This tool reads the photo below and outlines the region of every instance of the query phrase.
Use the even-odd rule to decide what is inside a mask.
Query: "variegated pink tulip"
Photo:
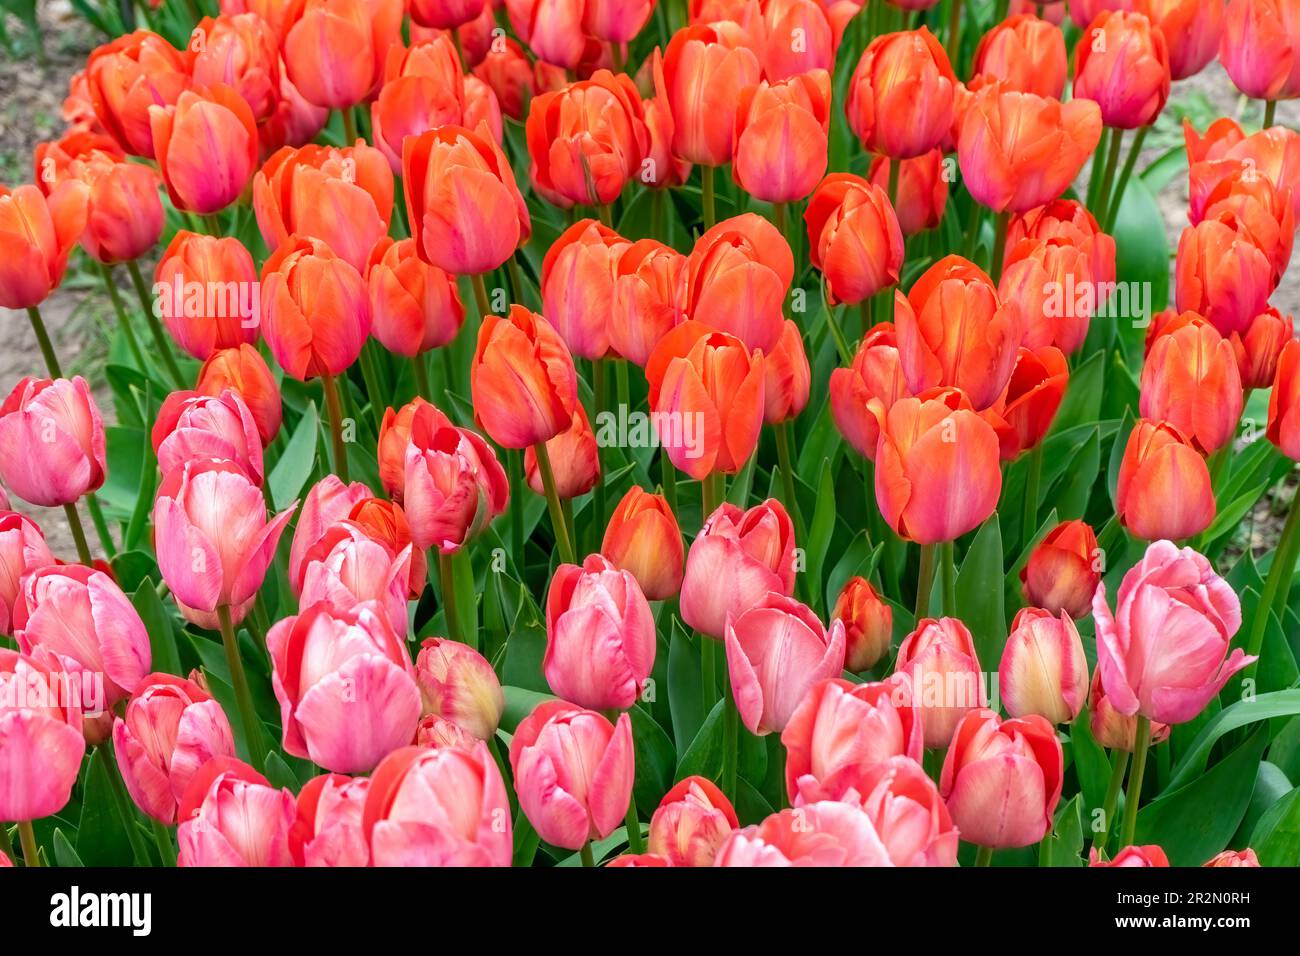
[[[473,738],[488,741],[495,735],[505,704],[504,694],[499,680],[490,663],[479,653],[468,645],[440,638],[428,638],[423,641],[415,663],[416,679],[421,693],[423,714],[437,716],[459,728]]]
[[[394,632],[404,636],[408,631],[407,606],[413,545],[409,544],[396,553],[386,542],[376,540],[357,527],[349,525],[336,526],[323,540],[335,542],[328,552],[306,564],[299,606],[305,608],[322,601],[337,611],[346,611],[361,601],[375,601],[382,607]]]
[[[290,790],[273,788],[265,778],[251,767],[231,757],[215,757],[203,765],[192,779],[178,809],[179,867],[285,867],[294,865],[288,838],[296,820],[296,803]]]
[[[224,389],[219,396],[211,397],[188,391],[173,392],[163,402],[150,434],[161,472],[165,475],[192,460],[215,459],[231,462],[239,466],[254,483],[260,486],[264,480],[262,443],[255,419],[240,394],[232,389]]]
[[[648,851],[665,859],[668,865],[683,867],[711,867],[718,849],[725,839],[739,827],[738,818],[729,800],[713,782],[701,776],[690,776],[680,781],[666,793],[651,819],[648,840]]]
[[[370,861],[370,850],[362,824],[364,808],[371,784],[371,779],[330,773],[315,777],[304,785],[297,799],[297,818],[289,839],[290,850],[297,865],[309,867],[366,867]]]
[[[13,611],[20,594],[20,581],[28,572],[54,564],[55,560],[39,527],[30,519],[16,512],[0,510],[0,634],[9,635],[13,633]]]

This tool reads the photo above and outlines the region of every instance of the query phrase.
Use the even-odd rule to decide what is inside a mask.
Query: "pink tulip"
[[[1111,860],[1101,860],[1095,847],[1089,849],[1089,867],[1120,868],[1164,868],[1170,866],[1166,853],[1160,846],[1152,844],[1139,846],[1129,846],[1122,848]]]
[[[1120,715],[1138,714],[1167,725],[1186,722],[1197,716],[1233,674],[1255,661],[1238,648],[1228,654],[1231,640],[1241,624],[1240,602],[1232,587],[1215,573],[1207,559],[1189,547],[1180,549],[1166,539],[1150,544],[1142,560],[1126,573],[1117,594],[1116,610],[1112,615],[1103,583],[1092,598],[1097,637],[1098,666],[1106,696]]]
[[[925,745],[929,748],[942,748],[948,746],[956,726],[966,712],[985,705],[985,692],[981,682],[982,676],[972,636],[964,624],[955,618],[922,619],[900,646],[895,666],[896,672],[908,674],[913,704],[922,711]]]
[[[101,709],[109,709],[128,694],[150,670],[151,656],[149,636],[137,611],[113,579],[104,572],[80,565],[51,565],[32,572],[23,579],[20,602],[15,606],[15,624],[20,651],[30,655],[39,647],[49,652],[70,676],[104,677]]]
[[[1261,866],[1255,851],[1249,847],[1243,850],[1224,850],[1202,865],[1206,868],[1257,868]]]
[[[30,519],[16,512],[4,510],[0,512],[0,635],[10,635],[13,631],[13,611],[20,594],[20,581],[28,572],[56,563],[39,527]]]
[[[1000,662],[999,673],[1000,693],[1008,714],[1016,718],[1038,713],[1054,724],[1070,723],[1083,708],[1088,692],[1088,668],[1081,639],[1071,618],[1063,610],[1058,617],[1040,608],[1024,608],[1016,615]]]
[[[740,826],[732,804],[713,782],[701,776],[690,776],[677,783],[663,798],[651,819],[648,842],[649,852],[666,860],[666,865],[684,867],[712,867],[718,849],[730,834]]]
[[[466,749],[472,748],[477,738],[453,722],[436,714],[428,714],[422,717],[417,727],[415,743],[417,747],[428,748],[435,748],[451,746]]]
[[[981,708],[969,711],[956,728],[941,772],[940,791],[964,839],[986,848],[1020,847],[1038,843],[1052,826],[1054,813],[1062,791],[1063,753],[1054,728],[1040,715],[1003,720],[991,711]]]
[[[383,608],[393,632],[403,637],[408,631],[407,604],[413,546],[409,544],[396,554],[385,543],[372,538],[359,528],[345,525],[336,527],[323,540],[337,539],[329,552],[306,564],[299,606],[305,608],[322,601],[338,612],[345,612],[359,602],[375,601]]]
[[[178,811],[179,867],[285,867],[294,865],[288,837],[296,819],[296,804],[290,790],[273,788],[263,776],[247,765],[231,757],[216,757],[204,764],[194,776],[181,801]]]
[[[242,620],[261,586],[281,534],[296,508],[296,503],[268,522],[263,494],[235,464],[208,461],[192,461],[162,479],[153,512],[159,572],[175,597],[183,617],[200,626],[214,628],[217,608],[230,607],[233,621]]]
[[[296,596],[300,593],[310,555],[315,551],[329,529],[347,518],[356,504],[373,496],[373,491],[360,481],[346,484],[333,474],[327,474],[309,490],[301,505],[291,546],[288,568],[289,583]]]
[[[806,693],[782,733],[781,741],[786,750],[785,786],[791,801],[806,803],[841,798],[865,771],[898,756],[921,760],[924,743],[920,710],[912,705],[910,688],[904,675],[883,682],[857,684],[835,677],[821,681]]]
[[[371,785],[371,779],[364,777],[353,778],[338,774],[323,774],[312,779],[302,788],[297,799],[297,819],[290,836],[290,849],[297,865],[309,867],[366,867],[370,861],[370,850],[362,824],[364,807]]]
[[[0,819],[7,821],[28,821],[50,816],[66,806],[77,778],[86,747],[79,704],[65,693],[67,679],[42,663],[0,646]]]
[[[489,741],[494,737],[505,705],[504,695],[499,679],[488,660],[468,645],[445,639],[429,638],[423,642],[415,663],[416,680],[421,693],[423,714],[436,716],[448,721],[475,739]]]
[[[821,801],[771,815],[761,824],[734,831],[718,851],[714,865],[724,867],[866,867],[889,866],[891,862],[888,852],[870,817],[858,805],[833,801]]]
[[[0,407],[0,479],[15,496],[40,507],[70,504],[104,484],[107,464],[103,421],[86,381],[79,376],[69,380],[26,377],[19,381]]]
[[[871,819],[894,865],[903,867],[939,866],[948,867],[957,866],[958,832],[935,784],[916,760],[905,756],[895,756],[866,770],[855,785],[855,792],[860,793],[861,806]]]
[[[218,397],[210,397],[189,391],[172,392],[163,402],[151,432],[151,439],[161,472],[165,475],[189,461],[199,459],[216,459],[231,462],[239,466],[254,484],[261,485],[264,479],[262,442],[252,413],[238,392],[232,389],[224,389]]]
[[[542,703],[520,723],[510,744],[510,759],[520,806],[543,840],[556,846],[577,851],[589,840],[607,837],[623,823],[632,793],[634,762],[631,722],[626,712],[613,724],[602,715],[557,699]]]
[[[728,615],[739,615],[754,605],[770,591],[791,595],[794,589],[794,532],[792,520],[779,500],[770,499],[746,511],[725,502],[710,516],[693,542],[689,551],[680,596],[681,616],[686,624],[707,636],[723,639]]]
[[[653,667],[656,648],[655,622],[647,601],[633,574],[620,570],[601,555],[590,555],[581,566],[564,563],[557,568],[550,585],[546,603],[547,647],[542,669],[553,692],[583,707],[595,710],[628,709],[635,703]]]
[[[163,673],[153,673],[141,680],[122,717],[116,718],[113,728],[113,746],[119,770],[133,801],[148,816],[167,825],[175,824],[178,805],[198,770],[213,757],[236,757],[231,727],[221,705],[193,681]]]
[[[365,805],[362,826],[370,842],[373,866],[440,866],[509,867],[513,848],[510,807],[504,782],[487,745],[480,741],[470,750],[451,747],[428,750],[409,746],[393,753],[376,769]]]
[[[344,611],[321,602],[275,624],[267,634],[267,648],[272,664],[272,685],[281,709],[284,750],[337,773],[369,772],[387,753],[412,742],[420,715],[420,697],[407,647],[389,623],[380,604],[369,600]]]
[[[821,680],[839,675],[843,671],[845,656],[844,626],[840,620],[834,621],[828,631],[806,605],[776,592],[771,592],[748,610],[727,620],[725,643],[731,685],[741,720],[751,733],[759,736],[783,731],[809,688]]]

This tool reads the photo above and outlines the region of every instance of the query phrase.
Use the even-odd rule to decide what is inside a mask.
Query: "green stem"
[[[723,499],[722,478],[721,472],[711,472],[701,480],[701,490],[703,511],[702,524],[714,513],[721,504]]]
[[[229,605],[220,605],[217,609],[222,642],[234,692],[252,764],[260,772],[264,772],[266,753],[261,726],[254,707],[250,690],[242,661]]]
[[[1005,253],[1006,239],[1011,216],[1009,210],[996,214],[995,221],[995,233],[990,272],[990,276],[995,284],[999,283],[1001,279]]]
[[[1267,100],[1265,103],[1263,118],[1263,129],[1269,129],[1274,125],[1274,121],[1277,104],[1277,100]]]
[[[126,264],[156,347],[168,372],[177,388],[182,389],[187,388],[187,382],[179,367],[173,354],[169,340],[154,311],[151,295],[136,261],[132,260]]]
[[[154,839],[161,859],[164,866],[175,866],[177,861],[177,851],[169,830],[163,824],[156,820],[151,820]]]
[[[524,451],[519,450],[510,453],[508,462],[511,498],[510,523],[511,545],[516,569],[522,581],[526,565],[523,520],[523,490],[526,486],[525,480]]]
[[[952,0],[949,17],[947,38],[949,58],[954,70],[959,70],[960,34],[963,0]]]
[[[66,503],[63,507],[69,524],[76,548],[79,561],[86,566],[91,566],[92,558],[83,526],[80,519],[75,503]]]
[[[1093,211],[1100,224],[1104,224],[1108,211],[1114,178],[1116,174],[1123,141],[1123,130],[1116,129],[1111,132],[1111,137],[1098,194],[1095,199],[1096,207]]]
[[[719,642],[700,633],[701,665],[701,683],[703,712],[707,717],[717,700],[717,670]]]
[[[110,266],[100,263],[99,270],[114,309],[119,328],[122,332],[132,357],[140,371],[147,373],[148,366],[142,350],[133,328],[129,320],[118,289],[113,280]]]
[[[477,309],[479,313],[480,323],[489,314],[490,310],[489,300],[487,292],[484,278],[482,274],[471,275],[471,284],[474,292]]]
[[[461,552],[450,554],[438,554],[437,558],[438,562],[443,605],[450,638],[478,650],[477,629],[477,619],[472,629],[466,630],[466,621],[458,604],[455,586],[455,565]]]
[[[957,617],[955,582],[956,578],[955,542],[950,541],[940,545],[939,558],[942,587],[943,611],[944,616]]]
[[[1095,210],[1101,183],[1104,177],[1104,169],[1110,138],[1112,134],[1111,130],[1103,128],[1098,145],[1094,152],[1085,204],[1089,210]]]
[[[891,205],[896,211],[901,173],[901,161],[891,157],[889,160],[888,195]]]
[[[39,854],[39,848],[37,844],[31,822],[27,821],[18,821],[17,826],[23,853],[24,864],[29,868],[42,866]]]
[[[1260,653],[1270,613],[1283,606],[1288,598],[1300,542],[1297,532],[1300,527],[1300,503],[1293,497],[1287,518],[1253,619],[1250,633],[1245,645],[1245,653],[1250,656],[1256,656]],[[1254,662],[1243,672],[1243,681],[1252,678],[1258,662]]]
[[[47,369],[51,377],[57,379],[63,377],[61,368],[38,308],[33,305],[26,310],[35,335]]]
[[[1112,825],[1112,820],[1130,757],[1127,751],[1117,749],[1112,756],[1112,770],[1102,808],[1102,830],[1094,836],[1092,847],[1100,853],[1105,851]]]
[[[590,840],[589,840],[581,847],[580,854],[583,867],[587,868],[591,868],[595,867],[595,863]]]
[[[89,512],[98,537],[106,556],[111,559],[116,556],[117,552],[108,524],[104,516],[96,495],[92,493],[85,496],[86,505]]]
[[[1102,230],[1107,233],[1113,232],[1122,203],[1123,196],[1128,183],[1132,176],[1146,137],[1150,129],[1150,126],[1141,128],[1137,131],[1107,207],[1106,218]]]
[[[525,304],[524,299],[525,287],[521,270],[518,260],[520,252],[516,251],[507,261],[507,269],[514,302],[518,304]]]
[[[787,507],[794,521],[798,542],[806,540],[805,530],[797,497],[790,436],[792,425],[787,421],[776,424],[774,428],[776,437],[779,465],[782,475]]]
[[[592,360],[592,379],[595,413],[592,417],[593,423],[601,421],[601,413],[607,411],[610,406],[609,384],[605,359],[597,358]],[[594,509],[595,527],[603,531],[606,519],[606,491],[605,476],[609,472],[606,450],[598,446],[597,453],[600,472],[595,485],[592,503]]]
[[[350,108],[344,108],[340,110],[344,136],[344,147],[352,147],[356,142],[358,137],[356,127],[355,118]]]
[[[431,400],[433,393],[429,383],[428,371],[425,364],[425,353],[420,353],[413,357],[412,361],[417,388],[417,394],[421,397]]]
[[[609,204],[602,204],[597,207],[598,219],[605,226],[609,228],[613,228],[613,224],[611,208]]]
[[[1129,777],[1120,849],[1133,845],[1136,832],[1136,827],[1145,767],[1151,738],[1151,724],[1148,718],[1140,714],[1137,718],[1136,737],[1132,768]]]
[[[714,167],[707,165],[701,165],[702,197],[702,213],[705,229],[710,229],[716,224],[714,186]]]
[[[738,801],[737,784],[739,717],[728,672],[723,690],[723,719],[724,741],[721,789],[734,806]]]
[[[774,223],[779,233],[784,237],[786,236],[787,220],[787,205],[781,201],[773,205]]]
[[[935,569],[937,544],[921,545],[914,619],[918,624],[923,619],[929,617],[930,601]]]
[[[977,867],[990,867],[994,848],[982,846],[978,848],[974,865]]]
[[[665,451],[660,450],[660,465],[661,481],[664,497],[674,517],[678,516],[676,488],[676,469],[670,458]]]
[[[349,480],[349,473],[345,441],[342,432],[342,408],[336,381],[333,375],[322,375],[321,378],[327,409],[334,460],[333,464],[336,475],[346,484]]]
[[[1026,481],[1023,516],[1021,533],[1023,542],[1028,543],[1036,532],[1041,478],[1044,454],[1042,440],[1030,452]]]
[[[547,501],[561,559],[565,563],[575,563],[576,559],[574,547],[556,489],[556,484],[549,453],[544,442],[539,442],[534,447]]]
[[[826,302],[825,306],[826,320],[834,341],[842,363],[845,366],[851,365],[853,358],[853,351],[844,336],[835,313],[837,308]]]

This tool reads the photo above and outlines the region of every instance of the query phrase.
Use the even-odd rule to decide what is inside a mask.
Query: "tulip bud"
[[[598,442],[582,405],[575,406],[571,427],[545,443],[552,465],[556,496],[562,500],[568,500],[590,492],[600,479],[601,474]],[[524,450],[524,464],[525,478],[531,490],[539,495],[545,495],[544,482],[538,466],[536,445]]]
[[[713,782],[701,776],[695,775],[683,779],[666,793],[651,819],[648,840],[649,852],[664,858],[669,866],[692,867],[708,867],[713,865],[718,849],[730,834],[739,827],[738,818],[730,802]]]
[[[831,83],[829,73],[822,68],[773,83],[766,81],[741,90],[736,118],[735,143],[732,172],[735,182],[753,197],[767,202],[782,203],[797,201],[808,195],[826,172],[830,115]]]
[[[384,82],[371,107],[372,126],[375,145],[387,159],[393,174],[401,174],[402,144],[407,136],[417,136],[426,130],[449,124],[477,127],[466,121],[466,80],[462,73],[462,64],[450,35],[440,34],[430,40],[413,43],[401,56],[395,54],[386,65]]]
[[[386,410],[380,426],[377,445],[379,477],[384,491],[398,503],[402,503],[405,481],[405,464],[406,450],[416,417],[428,417],[427,430],[432,433],[443,427],[452,427],[452,422],[439,409],[421,397],[417,396],[395,412],[390,408]]]
[[[289,838],[289,847],[296,865],[311,867],[334,866],[364,867],[370,863],[370,852],[362,826],[363,810],[372,780],[364,777],[352,778],[338,774],[323,774],[313,778],[304,785],[297,799],[297,818]]]
[[[242,866],[288,867],[294,864],[289,847],[289,837],[296,821],[297,811],[293,794],[287,789],[274,789],[265,778],[251,767],[231,757],[219,757],[208,760],[195,774],[182,798],[177,812],[179,856],[177,865],[183,867]]]
[[[1224,335],[1244,331],[1256,316],[1267,310],[1269,297],[1274,289],[1273,267],[1265,253],[1242,231],[1227,223],[1217,220],[1205,220],[1184,230],[1178,246],[1175,277],[1177,306],[1180,311],[1194,311],[1204,316]]]
[[[846,669],[856,673],[867,671],[888,653],[892,639],[892,609],[881,599],[868,581],[860,576],[850,577],[843,587],[831,613],[832,620],[839,620],[844,624],[846,637]]]
[[[901,165],[896,198],[892,205],[903,234],[909,237],[937,227],[943,218],[949,195],[949,182],[956,174],[956,168],[949,169],[950,162],[938,148],[919,157],[900,161]],[[878,156],[871,162],[867,178],[875,186],[887,190],[890,182],[892,160],[884,156]]]
[[[1230,344],[1207,322],[1186,325],[1157,337],[1143,366],[1140,387],[1140,414],[1146,418],[1165,421],[1180,430],[1206,456],[1217,451],[1233,438],[1243,407],[1243,394],[1237,363]]]
[[[570,352],[556,330],[541,317],[516,304],[507,316],[484,316],[471,369],[471,390],[477,423],[498,444],[507,448],[525,448],[555,437],[570,428],[577,399],[576,372]]]
[[[203,37],[192,62],[191,79],[196,86],[206,87],[220,82],[230,86],[245,100],[257,124],[267,120],[278,106],[281,94],[279,40],[272,26],[257,13],[226,14],[216,18],[203,17],[191,35],[191,43],[196,35]]]
[[[1295,336],[1292,316],[1284,316],[1275,308],[1271,308],[1255,318],[1242,336],[1234,337],[1234,350],[1237,360],[1242,384],[1245,389],[1269,388],[1273,383],[1282,349]]]
[[[1170,94],[1171,78],[1168,49],[1164,34],[1144,14],[1104,10],[1084,33],[1077,47],[1073,97],[1097,101],[1105,125],[1120,130],[1134,129],[1151,125],[1162,110]]]
[[[1120,524],[1136,537],[1151,541],[1163,538],[1174,540],[1192,537],[1209,527],[1217,510],[1207,463],[1180,430],[1168,423],[1140,419],[1129,436],[1118,474],[1115,503]]]
[[[714,865],[723,867],[798,866],[836,867],[878,867],[891,865],[892,861],[871,817],[859,805],[837,801],[820,801],[772,814],[759,825],[742,828],[733,832],[718,850]]]
[[[1230,868],[1234,867],[1251,868],[1256,868],[1261,866],[1255,851],[1249,847],[1243,850],[1224,850],[1202,865],[1206,868]]]
[[[0,814],[8,821],[29,821],[54,815],[68,803],[86,751],[81,710],[77,701],[68,699],[68,678],[46,664],[0,646],[0,777],[7,783],[0,791]]]
[[[850,80],[846,110],[850,126],[868,150],[897,159],[907,159],[922,155],[943,144],[952,125],[954,94],[957,80],[946,52],[927,27],[918,30],[887,34],[875,38],[866,48]]]
[[[811,263],[824,275],[830,303],[859,303],[898,283],[904,256],[903,233],[884,189],[849,173],[832,173],[823,180],[810,199],[804,217],[808,233]]]
[[[181,93],[175,105],[150,111],[153,146],[159,169],[173,204],[179,209],[200,214],[216,213],[238,200],[256,169],[258,157],[258,135],[253,115],[244,99],[228,85],[215,84],[201,90]]]
[[[465,313],[454,279],[438,268],[427,264],[417,256],[413,240],[407,239],[397,241],[384,237],[377,242],[370,254],[368,273],[369,304],[372,317],[371,333],[388,350],[399,355],[414,357],[452,342],[464,323]]]
[[[96,119],[124,150],[135,156],[152,159],[155,155],[151,124],[150,107],[175,104],[182,92],[190,86],[191,56],[174,48],[162,37],[148,30],[141,29],[96,48],[88,57],[85,73],[87,92],[93,105]]]
[[[955,618],[922,619],[900,645],[894,673],[908,675],[912,705],[921,711],[925,745],[929,748],[947,747],[959,722],[967,712],[986,706],[986,692],[981,682],[982,676],[972,636],[964,624]]]
[[[68,180],[56,187],[47,199],[36,186],[22,185],[11,191],[0,184],[0,243],[7,252],[0,264],[0,308],[23,309],[38,306],[62,281],[70,252],[82,235],[87,221],[88,199],[87,186],[75,180]]]
[[[523,121],[528,109],[528,103],[535,90],[534,74],[532,66],[524,50],[513,38],[503,37],[500,42],[492,45],[480,63],[473,67],[473,75],[480,79],[490,87],[496,95],[504,114],[517,121]]]
[[[572,353],[580,357],[595,360],[604,359],[610,350],[609,326],[615,291],[617,264],[630,245],[613,230],[592,219],[582,219],[563,232],[544,256],[541,281],[543,314],[564,340]]]
[[[289,78],[310,103],[330,109],[349,109],[366,99],[374,88],[390,46],[401,39],[402,3],[366,0],[307,0],[282,41],[282,54]]]
[[[194,459],[216,459],[234,463],[259,487],[264,477],[261,439],[251,412],[237,391],[227,390],[216,397],[206,397],[195,392],[175,391],[163,401],[151,433],[151,439],[160,470],[164,475]]]
[[[1075,620],[1090,614],[1092,597],[1101,576],[1100,555],[1094,530],[1081,520],[1071,520],[1057,525],[1034,548],[1019,575],[1025,600],[1029,605],[1042,608],[1052,614],[1065,613]]]
[[[1112,859],[1105,861],[1101,859],[1095,847],[1089,850],[1089,867],[1148,868],[1161,868],[1170,866],[1167,856],[1162,848],[1157,845],[1123,847]]]
[[[86,381],[79,376],[72,379],[39,379],[28,376],[19,381],[0,406],[0,478],[12,494],[34,505],[49,506],[71,504],[104,484],[107,466],[103,420]]]
[[[883,322],[873,327],[863,338],[850,368],[833,370],[830,380],[830,401],[832,414],[837,428],[851,446],[868,460],[874,461],[880,432],[887,410],[902,398],[910,396],[903,373],[893,323]]]
[[[445,639],[427,638],[422,643],[415,665],[416,679],[421,693],[423,714],[442,717],[478,740],[490,741],[495,734],[505,705],[504,695],[495,671],[483,656],[467,645]]]
[[[258,274],[248,250],[234,237],[215,237],[179,230],[162,255],[155,271],[154,291],[160,316],[178,345],[195,358],[206,361],[218,350],[253,344],[257,341],[262,310],[258,287]],[[223,297],[209,294],[213,289],[230,290]]]
[[[1293,0],[1230,0],[1224,18],[1224,30],[1219,52],[1224,67],[1235,86],[1246,96],[1266,100],[1289,99],[1300,95],[1300,74],[1296,62],[1300,46],[1300,25]]]
[[[1214,60],[1218,53],[1225,20],[1225,5],[1221,3],[1203,3],[1198,0],[1137,0],[1136,9],[1146,15],[1167,41],[1172,80],[1185,79],[1198,73]],[[1231,56],[1224,56],[1224,62],[1226,67]],[[1235,72],[1228,67],[1230,76]]]
[[[741,90],[760,81],[761,68],[758,55],[752,47],[749,36],[737,23],[724,21],[707,25],[692,25],[676,31],[669,43],[663,59],[664,101],[673,124],[671,153],[690,162],[710,166],[724,165],[732,160],[735,146],[735,129]]]
[[[1028,607],[1017,613],[999,665],[1000,693],[1008,714],[1016,718],[1038,713],[1054,724],[1070,723],[1083,708],[1088,686],[1088,669],[1080,637],[1071,618],[1062,611],[1058,619],[1043,609]]]
[[[293,536],[288,566],[288,581],[295,596],[300,594],[307,567],[310,561],[328,552],[328,547],[322,550],[321,545],[330,530],[349,517],[353,507],[371,496],[371,490],[361,482],[346,484],[333,474],[328,474],[309,489],[303,500]]]
[[[1031,14],[1016,14],[997,24],[982,37],[976,50],[972,70],[974,76],[985,76],[1004,83],[1006,88],[1057,100],[1061,98],[1068,69],[1068,59],[1062,31],[1052,24]]]
[[[765,219],[750,212],[719,223],[698,238],[689,258],[686,311],[692,317],[719,331],[736,336],[750,350],[771,351],[779,340],[784,322],[784,301],[793,279],[794,269],[791,249],[779,231]]]
[[[1300,345],[1290,341],[1282,350],[1277,363],[1276,376],[1270,396],[1267,423],[1267,437],[1283,454],[1294,460],[1300,460]]]
[[[509,502],[509,481],[490,445],[476,432],[436,421],[441,415],[417,414],[413,421],[409,440],[404,453],[403,505],[415,545],[421,549],[436,547],[441,554],[451,554],[461,549],[496,517],[504,512]]]
[[[1088,706],[1090,733],[1101,746],[1111,750],[1122,750],[1130,753],[1135,749],[1137,716],[1121,714],[1114,706],[1103,687],[1100,667],[1094,670],[1089,690]],[[1171,731],[1170,725],[1155,722],[1151,723],[1151,743],[1156,744],[1167,739]]]
[[[982,415],[994,428],[999,438],[1002,460],[1012,460],[1023,451],[1037,447],[1049,431],[1068,385],[1068,363],[1060,350],[1049,345],[1036,350],[1019,347],[1012,375],[1004,394]]]
[[[672,329],[685,320],[687,258],[657,240],[645,239],[623,247],[615,267],[614,288],[607,325],[610,346],[618,355],[643,368],[658,342]]]
[[[614,566],[632,574],[647,599],[654,601],[666,600],[677,595],[681,588],[684,549],[681,532],[675,517],[662,495],[649,493],[634,484],[615,508],[606,529],[601,547],[601,554]]]

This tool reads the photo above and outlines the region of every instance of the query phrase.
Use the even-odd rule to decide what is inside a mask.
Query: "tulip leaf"
[[[556,699],[553,695],[521,687],[506,685],[503,689],[505,705],[499,724],[501,730],[513,734],[521,721],[527,717],[541,704],[547,701]]]
[[[503,683],[544,693],[550,691],[543,675],[542,664],[547,644],[545,630],[537,626],[517,627],[512,632],[507,643],[505,662],[501,675]]]
[[[1106,791],[1112,771],[1111,759],[1092,734],[1089,722],[1089,713],[1085,708],[1076,718],[1070,727],[1070,753],[1086,807],[1090,812],[1103,806]]]
[[[668,667],[668,692],[673,732],[678,758],[683,760],[689,748],[698,735],[705,718],[702,701],[700,649],[677,618],[673,615],[669,640]]]
[[[837,509],[835,491],[831,473],[831,461],[824,458],[819,480],[816,507],[809,527],[808,538],[805,548],[808,578],[811,583],[810,593],[820,596],[823,579],[823,567],[834,529]]]
[[[1248,846],[1256,829],[1267,813],[1292,790],[1292,785],[1286,774],[1271,759],[1274,745],[1270,745],[1269,760],[1261,761],[1257,770],[1256,783],[1250,804],[1240,825],[1229,846]],[[1294,860],[1300,860],[1298,855]]]
[[[52,854],[55,864],[60,867],[84,867],[85,865],[61,828],[56,827],[53,832],[51,843]]]
[[[1300,687],[1258,695],[1252,700],[1242,700],[1226,708],[1209,721],[1179,760],[1165,789],[1165,793],[1187,784],[1204,769],[1213,745],[1225,734],[1256,722],[1300,714]]]
[[[132,596],[132,604],[144,624],[150,640],[152,662],[151,671],[183,676],[176,639],[173,620],[162,604],[152,580],[145,578]]]
[[[1076,795],[1057,811],[1052,837],[1040,844],[1039,866],[1068,867],[1078,867],[1083,865],[1082,853],[1084,841],[1083,824],[1083,811],[1080,796]]]
[[[1052,501],[1062,520],[1069,520],[1083,517],[1097,476],[1101,458],[1100,447],[1100,429],[1094,426],[1082,445],[1066,459],[1069,465],[1060,481],[1046,499]]]
[[[1004,604],[1003,553],[998,515],[996,511],[978,531],[962,563],[956,579],[957,615],[971,631],[980,665],[985,670],[996,671],[1008,633]]]
[[[272,786],[297,791],[301,785],[293,771],[288,765],[285,760],[277,750],[272,750],[267,754],[264,771],[268,781]]]
[[[1132,410],[1127,410],[1121,422],[1112,444],[1108,462],[1107,475],[1107,486],[1112,506],[1117,506],[1118,476],[1130,435],[1137,422]]]
[[[646,815],[652,814],[657,807],[662,796],[672,787],[677,760],[677,755],[672,741],[651,715],[638,704],[629,709],[633,732],[635,763],[634,796],[639,810]]]
[[[774,813],[775,809],[762,794],[747,779],[741,778],[737,780],[737,794],[735,810],[739,821],[742,826],[758,823]]]
[[[1256,853],[1262,866],[1295,866],[1300,859],[1300,786],[1270,806],[1261,817],[1252,832],[1249,843]]]
[[[1093,354],[1071,371],[1066,393],[1057,412],[1049,438],[1060,435],[1073,428],[1094,423],[1099,419],[1104,380],[1105,355],[1101,351]]]
[[[133,859],[133,850],[115,802],[113,785],[108,773],[116,773],[117,769],[106,766],[107,751],[96,747],[91,753],[84,774],[81,815],[77,830],[76,853],[87,866],[114,866],[129,865]]]
[[[540,838],[521,808],[516,815],[513,828],[514,848],[512,863],[513,867],[530,867],[536,854],[540,842]]]
[[[827,576],[824,594],[828,616],[845,584],[853,577],[860,577],[871,580],[878,565],[883,548],[882,544],[873,545],[864,530],[854,535],[838,561]],[[877,581],[876,590],[880,589]]]

